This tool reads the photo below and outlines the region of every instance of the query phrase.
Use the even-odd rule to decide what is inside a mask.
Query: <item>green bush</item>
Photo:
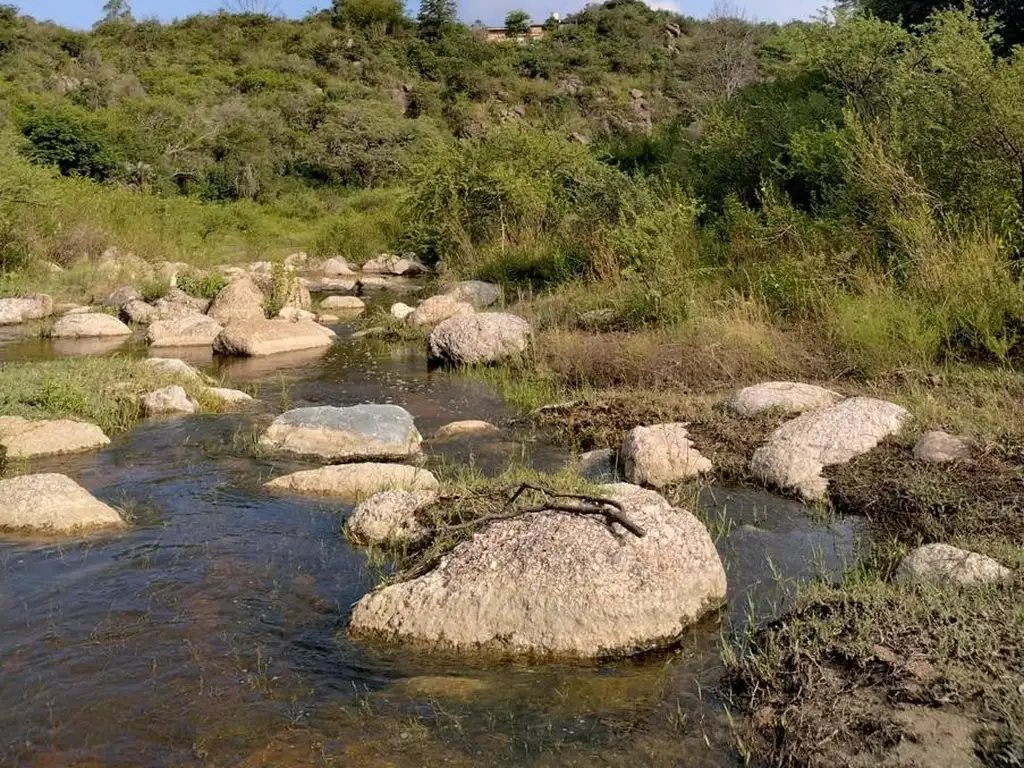
[[[219,275],[199,274],[185,274],[177,277],[177,287],[191,296],[204,299],[213,299],[222,291],[226,284],[226,279]]]
[[[83,176],[99,181],[107,179],[116,168],[118,157],[110,138],[96,121],[74,111],[66,109],[39,110],[27,119],[22,128],[22,132],[27,141],[25,155],[38,164],[56,166],[64,176]]]

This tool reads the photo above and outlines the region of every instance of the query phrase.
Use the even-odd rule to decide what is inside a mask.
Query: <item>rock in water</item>
[[[346,523],[346,530],[351,540],[362,545],[375,546],[414,544],[424,540],[430,529],[417,519],[416,513],[434,503],[438,497],[437,490],[403,491],[392,490],[375,494],[359,504]]]
[[[202,379],[203,377],[199,370],[182,360],[174,358],[166,358],[152,357],[141,361],[141,364],[160,373],[180,376],[192,379]]]
[[[944,544],[936,543],[918,547],[903,559],[896,573],[896,580],[905,583],[954,583],[968,586],[1001,582],[1009,578],[1013,573],[992,558]]]
[[[818,386],[795,382],[767,382],[742,389],[729,400],[728,407],[739,415],[750,417],[771,409],[779,409],[787,413],[801,413],[808,410],[830,406],[842,399],[842,395]]]
[[[223,288],[214,300],[208,312],[209,316],[222,326],[227,326],[233,323],[265,319],[264,305],[265,295],[251,278],[243,277],[229,284]]]
[[[756,450],[750,464],[751,472],[767,483],[783,489],[796,491],[807,500],[823,500],[827,491],[827,480],[821,475],[824,467],[844,463],[873,449],[884,438],[898,433],[910,416],[905,409],[892,403],[865,397],[856,397],[827,408],[808,412],[782,425],[769,438],[766,444]]]
[[[190,314],[176,319],[159,320],[151,324],[147,331],[146,340],[152,348],[170,347],[182,347],[211,346],[224,328],[212,317],[199,314]]]
[[[0,448],[5,449],[7,458],[31,458],[43,456],[77,453],[100,448],[108,445],[110,441],[99,427],[88,423],[69,420],[31,420],[10,416],[0,417]]]
[[[195,401],[188,397],[187,393],[181,386],[173,385],[146,394],[140,397],[140,405],[144,414],[148,415],[179,414],[193,414],[199,409]]]
[[[501,288],[497,284],[479,281],[463,281],[456,284],[446,291],[446,295],[453,297],[457,300],[467,302],[478,308],[486,308],[498,302],[502,294]]]
[[[500,428],[488,422],[480,420],[466,420],[453,422],[440,427],[434,434],[434,440],[446,440],[466,436],[495,435],[500,434]]]
[[[405,316],[405,322],[413,327],[427,327],[434,326],[451,317],[471,314],[476,311],[470,303],[457,300],[453,297],[444,295],[430,297],[424,301],[416,308]]]
[[[336,257],[327,260],[323,266],[323,274],[328,277],[336,277],[347,276],[355,274],[344,258]]]
[[[690,441],[686,425],[678,423],[635,428],[628,433],[620,450],[626,479],[630,482],[659,488],[694,478],[713,469],[711,462],[698,451]]]
[[[313,496],[335,497],[348,501],[356,501],[386,491],[411,491],[436,490],[440,484],[430,471],[407,465],[369,462],[355,464],[337,465],[293,473],[270,481],[264,485],[267,490]]]
[[[250,404],[255,401],[250,395],[242,391],[226,388],[211,387],[205,389],[205,394],[216,400],[223,406],[233,407],[244,406]]]
[[[291,410],[279,416],[263,434],[260,441],[261,447],[306,456],[316,456],[326,461],[381,460],[402,460],[418,455],[422,438],[415,426],[413,418],[406,410],[398,406],[369,404],[350,407],[321,406]]]
[[[945,463],[968,460],[970,456],[970,447],[963,439],[942,431],[934,431],[923,434],[912,451],[916,460],[934,463]]]
[[[331,346],[335,338],[334,332],[316,323],[302,320],[292,322],[285,320],[263,320],[234,324],[219,334],[214,343],[214,350],[217,354],[257,357]]]
[[[428,356],[432,363],[453,366],[481,364],[495,362],[525,352],[528,347],[531,335],[530,325],[523,319],[513,315],[498,313],[479,313],[452,317],[440,323],[427,337]]]
[[[53,307],[53,301],[51,297],[44,294],[39,294],[23,298],[0,298],[0,326],[19,324],[47,317],[51,314]]]
[[[334,311],[357,312],[362,312],[365,308],[365,304],[363,300],[354,296],[327,296],[320,304],[321,309]]]
[[[128,302],[120,308],[120,316],[123,321],[134,323],[138,325],[146,325],[152,322],[158,318],[158,314],[156,308],[140,299],[136,299]]]
[[[27,530],[61,533],[100,528],[122,527],[126,525],[117,511],[95,498],[70,478],[59,474],[35,474],[0,480],[0,498],[4,499],[0,507],[0,529]]]
[[[130,336],[132,332],[130,328],[118,319],[109,315],[101,313],[88,313],[63,316],[55,323],[50,335],[55,338],[89,338]]]
[[[353,611],[350,628],[352,635],[418,645],[435,650],[515,656],[561,658],[593,658],[627,656],[673,644],[690,625],[725,602],[727,576],[707,529],[689,512],[673,509],[659,494],[626,484],[603,486],[595,493],[622,503],[628,516],[648,533],[641,539],[596,517],[547,512],[529,514],[489,524],[445,556],[434,571],[412,580],[378,589],[361,599]]]

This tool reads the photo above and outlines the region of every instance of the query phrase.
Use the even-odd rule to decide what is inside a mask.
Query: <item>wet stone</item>
[[[280,415],[261,437],[260,443],[264,448],[305,456],[315,456],[328,461],[345,461],[378,459],[399,460],[415,457],[420,453],[421,436],[415,426],[413,416],[399,406],[370,404],[348,407],[325,406],[296,409]]]
[[[10,416],[0,417],[0,454],[5,454],[7,458],[15,458],[24,459],[45,456],[77,453],[102,448],[111,442],[98,426],[84,422],[68,420],[31,420]]]
[[[385,491],[429,491],[438,489],[439,484],[435,476],[427,470],[407,465],[371,462],[353,464],[336,465],[293,473],[267,482],[264,486],[267,490],[302,495],[340,498],[347,501],[357,501]]]
[[[195,401],[188,397],[187,393],[181,386],[173,385],[146,394],[140,397],[140,405],[144,414],[148,416],[178,414],[193,414],[199,409]]]
[[[5,501],[0,506],[0,529],[33,531],[55,533],[68,533],[93,529],[123,527],[125,523],[117,511],[95,498],[73,480],[63,475],[47,473],[21,476],[0,481],[0,497]]]

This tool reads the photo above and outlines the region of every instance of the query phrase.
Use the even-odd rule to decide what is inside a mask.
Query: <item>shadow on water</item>
[[[49,542],[7,538],[0,550],[0,766],[357,766],[495,765],[734,766],[729,727],[714,690],[721,673],[718,651],[724,625],[771,618],[784,610],[794,581],[841,570],[852,557],[857,532],[847,520],[820,521],[801,505],[753,491],[708,489],[700,502],[729,571],[730,601],[722,616],[704,621],[671,652],[601,665],[494,665],[354,643],[344,632],[352,605],[373,586],[378,574],[338,532],[348,505],[268,496],[261,482],[301,465],[250,456],[236,446],[235,435],[251,427],[251,415],[227,415],[150,421],[97,454],[35,462],[31,471],[63,471],[135,518],[128,532],[82,541]],[[453,419],[479,418],[500,422],[515,415],[485,386],[440,372],[428,373],[422,353],[341,341],[324,355],[224,363],[194,360],[233,384],[256,383],[267,406],[353,403],[392,402],[410,409],[425,435]],[[514,461],[551,469],[564,463],[564,453],[530,434],[440,445],[430,461],[472,462],[488,473]]]

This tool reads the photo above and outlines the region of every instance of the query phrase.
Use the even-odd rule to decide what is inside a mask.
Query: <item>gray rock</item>
[[[313,322],[299,320],[295,322],[280,319],[237,323],[221,332],[214,341],[214,350],[217,354],[256,357],[272,355],[280,353],[328,347],[334,342],[335,334],[331,330]]]
[[[897,582],[908,583],[957,584],[968,586],[1003,582],[1012,576],[1012,572],[991,558],[944,544],[936,543],[922,546],[914,550],[903,559],[896,573]]]
[[[619,483],[623,478],[621,465],[617,451],[610,449],[600,449],[583,453],[570,463],[579,476],[591,482],[600,483]]]
[[[153,348],[211,346],[224,329],[213,317],[199,314],[191,314],[180,318],[154,321],[148,328],[146,336],[147,343]]]
[[[141,361],[141,364],[154,370],[160,373],[180,376],[191,379],[202,379],[203,377],[200,371],[182,360],[174,358],[166,358],[152,357]]]
[[[498,313],[475,313],[452,317],[442,322],[433,329],[427,339],[428,357],[435,364],[458,366],[496,362],[526,352],[531,336],[531,326],[523,319],[513,315]]]
[[[458,300],[453,297],[445,295],[441,295],[428,298],[406,316],[405,320],[407,324],[413,327],[432,327],[451,317],[475,313],[474,307],[470,303]]]
[[[376,274],[400,276],[424,274],[428,271],[427,267],[414,258],[404,257],[387,254],[382,255],[363,264],[362,272],[366,274]]]
[[[310,292],[333,295],[354,293],[358,287],[357,280],[337,278],[324,278],[320,280],[309,282],[307,287]]]
[[[90,338],[130,336],[132,332],[130,328],[115,317],[101,313],[89,313],[85,314],[68,315],[61,318],[54,324],[50,334],[54,338]]]
[[[436,569],[415,579],[381,588],[363,597],[354,609],[349,630],[353,635],[412,644],[434,650],[545,658],[593,658],[627,656],[673,644],[698,619],[722,605],[726,596],[726,574],[706,527],[690,513],[672,508],[660,495],[623,483],[598,489],[597,494],[622,502],[627,515],[648,533],[641,539],[596,517],[543,512],[491,523],[443,557]]]
[[[125,286],[112,293],[103,302],[103,306],[112,307],[119,309],[128,303],[134,300],[141,299],[141,294],[134,286]]]
[[[29,459],[38,457],[78,453],[101,448],[109,444],[109,439],[98,426],[84,422],[68,420],[30,420],[12,416],[0,416],[0,450],[0,456],[6,455],[7,459]]]
[[[455,284],[446,291],[446,295],[450,296],[459,301],[464,301],[470,303],[477,308],[485,308],[491,306],[500,300],[502,293],[500,286],[492,283],[477,281],[464,281]]]
[[[387,278],[380,276],[361,276],[357,282],[358,289],[363,291],[370,290],[382,290],[387,288],[389,284]]]
[[[47,317],[52,313],[53,301],[50,296],[43,294],[38,294],[22,298],[0,298],[0,326],[19,324]]]
[[[969,460],[971,455],[970,447],[965,440],[942,431],[932,431],[924,434],[915,445],[913,452],[915,459],[925,462],[936,463],[945,463]]]
[[[233,323],[265,319],[264,305],[265,295],[251,278],[242,278],[234,281],[223,288],[214,300],[209,310],[208,314],[222,326],[227,326]]]
[[[315,321],[319,324],[327,326],[340,324],[341,318],[335,314],[321,312],[316,315]]]
[[[750,466],[751,472],[764,482],[779,488],[796,491],[807,500],[823,500],[827,492],[827,481],[822,475],[823,467],[845,463],[873,449],[884,438],[898,433],[909,417],[907,411],[895,404],[871,398],[855,397],[826,408],[808,412],[782,425],[771,435],[766,444],[755,451]]]
[[[399,302],[392,305],[389,311],[390,315],[400,321],[405,320],[410,314],[414,312],[414,308],[402,302]]]
[[[47,473],[21,476],[0,481],[0,498],[4,499],[0,507],[0,529],[13,530],[23,530],[62,534],[96,529],[124,527],[125,523],[117,511],[93,497],[90,493],[65,475]]]
[[[159,318],[159,314],[155,307],[139,299],[134,299],[123,305],[120,310],[120,316],[123,321],[133,323],[137,325],[147,325]]]
[[[692,479],[712,470],[712,463],[698,451],[691,441],[685,424],[671,423],[635,428],[626,435],[620,452],[626,479],[632,483],[659,488]]]
[[[466,420],[449,423],[443,426],[438,429],[433,436],[435,440],[443,440],[452,439],[469,435],[495,435],[500,434],[500,429],[496,426],[488,422],[480,420]]]
[[[206,395],[218,401],[221,406],[235,407],[248,405],[254,402],[253,398],[245,392],[227,388],[209,387],[204,390]]]
[[[328,296],[320,304],[321,309],[333,311],[358,312],[365,310],[365,304],[362,299],[354,296]]]
[[[148,393],[140,397],[140,406],[145,415],[150,416],[168,414],[194,414],[198,409],[197,403],[189,397],[184,389],[177,385],[171,385]]]
[[[286,306],[281,309],[277,315],[277,318],[285,320],[289,322],[317,322],[317,316],[313,313],[309,311]]]
[[[400,460],[414,457],[419,454],[422,439],[410,414],[400,406],[371,404],[348,407],[321,406],[291,410],[278,417],[262,435],[260,445],[264,448],[306,456],[316,456],[328,461],[381,460]]]
[[[813,385],[795,382],[766,382],[742,389],[729,400],[728,407],[741,416],[751,417],[772,409],[779,409],[788,413],[801,413],[805,411],[830,406],[842,399],[842,395],[827,389]]]
[[[417,544],[429,534],[430,529],[417,518],[417,512],[433,504],[439,498],[436,489],[415,491],[386,491],[375,494],[360,503],[346,523],[347,536],[354,542],[368,546],[379,546]]]
[[[333,497],[348,501],[358,501],[378,493],[395,490],[409,491],[436,490],[440,485],[432,473],[421,468],[400,464],[365,462],[355,464],[335,465],[312,470],[298,472],[269,481],[264,487],[270,491],[312,496]]]
[[[338,257],[327,259],[323,266],[323,272],[326,277],[340,277],[354,275],[355,273],[345,259]]]

